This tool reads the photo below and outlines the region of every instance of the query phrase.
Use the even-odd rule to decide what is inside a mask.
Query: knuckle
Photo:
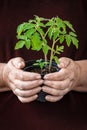
[[[24,77],[22,73],[21,75],[21,71],[19,76],[20,80],[24,80]]]
[[[18,96],[19,101],[21,101],[23,103],[28,103],[33,101],[36,100],[37,96],[33,96],[31,97],[25,98]]]
[[[24,86],[22,85],[20,85],[19,88],[20,90],[24,90]]]
[[[57,85],[54,81],[53,83],[52,81],[51,86],[56,89],[57,87]]]
[[[27,102],[22,98],[23,97],[18,96],[19,101],[21,101],[23,103]]]

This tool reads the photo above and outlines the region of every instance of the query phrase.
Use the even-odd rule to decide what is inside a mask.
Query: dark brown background
[[[6,62],[11,58],[18,56],[22,56],[25,60],[29,60],[37,58],[41,58],[41,56],[43,56],[41,52],[38,53],[29,51],[24,48],[20,50],[16,51],[14,49],[15,44],[17,40],[16,37],[16,31],[17,25],[30,19],[33,18],[33,15],[38,15],[42,17],[45,17],[50,18],[56,16],[58,16],[66,20],[69,20],[73,25],[77,33],[79,41],[79,48],[77,51],[73,45],[69,48],[65,47],[65,52],[60,56],[66,56],[71,58],[75,60],[87,59],[87,29],[86,25],[87,21],[87,4],[86,0],[32,0],[0,0],[0,62]],[[85,93],[71,92],[64,96],[64,97],[61,101],[54,103],[41,103],[36,101],[31,103],[25,104],[20,103],[16,97],[12,92],[2,92],[4,93],[0,93],[0,130],[87,130],[87,93]]]

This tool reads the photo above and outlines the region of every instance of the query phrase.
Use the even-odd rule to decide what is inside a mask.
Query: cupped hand
[[[9,61],[4,67],[3,72],[3,80],[6,86],[8,86],[18,98],[20,101],[24,103],[29,102],[36,100],[38,95],[37,94],[41,89],[40,85],[43,83],[43,79],[42,81],[41,78],[40,74],[35,73],[31,72],[27,72],[23,71],[22,67],[23,69],[25,65],[25,64],[24,60],[22,58],[18,57],[16,58],[14,58]]]
[[[58,66],[61,68],[59,72],[56,72],[45,75],[44,80],[44,86],[42,88],[43,91],[49,94],[46,96],[46,100],[51,102],[55,102],[58,101],[63,98],[63,96],[69,92],[69,91],[73,90],[74,87],[77,86],[79,80],[80,70],[79,66],[76,62],[71,59],[63,57],[61,58],[60,58],[59,62],[60,62]]]

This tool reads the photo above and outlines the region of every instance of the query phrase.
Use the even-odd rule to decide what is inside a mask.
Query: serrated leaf
[[[74,33],[75,31],[72,24],[68,21],[64,21],[65,25],[66,24]]]
[[[57,32],[56,30],[53,34],[53,40],[56,40],[59,36],[58,30]]]
[[[15,49],[18,49],[23,48],[23,47],[25,43],[26,42],[21,40],[17,42],[15,46]]]
[[[57,24],[60,23],[64,22],[62,20],[62,19],[57,16],[56,18],[55,16],[55,20]]]
[[[69,35],[76,37],[77,37],[76,33],[72,32],[69,32]]]
[[[52,26],[54,22],[51,20],[49,21],[44,25],[47,26]]]
[[[63,46],[58,46],[57,44],[56,49],[57,54],[61,54],[59,53],[64,51],[64,46],[62,45]]]
[[[59,46],[59,51],[62,52],[63,52],[64,48],[63,44],[62,46]]]
[[[51,27],[48,32],[48,36],[50,40],[51,39],[53,34],[53,28]]]
[[[30,29],[23,34],[27,36],[25,37],[31,38],[32,34],[34,34],[36,30],[33,28]]]
[[[22,33],[24,25],[24,23],[23,23],[19,25],[18,24],[17,30],[17,34],[20,35]]]
[[[44,45],[42,48],[44,54],[47,55],[49,50],[49,46],[48,45]]]
[[[62,19],[61,19],[57,17],[56,19],[55,17],[57,28],[60,34],[65,34],[66,32],[66,27]]]
[[[30,24],[32,24],[36,22],[37,21],[33,19],[29,19],[28,22]]]
[[[71,43],[71,36],[70,35],[66,35],[65,37],[67,46],[70,47]]]
[[[64,41],[64,35],[60,35],[59,38],[60,43],[61,45]]]
[[[34,15],[36,20],[39,21],[44,21],[45,19],[45,18],[37,16],[38,15]]]
[[[27,41],[26,39],[25,45],[27,49],[30,49],[31,43],[32,42],[28,39]]]
[[[53,58],[56,64],[60,63],[59,62],[59,58],[56,56],[53,57]]]
[[[39,26],[41,27],[45,27],[44,23],[41,23],[40,21]]]
[[[30,23],[26,22],[24,25],[23,30],[24,31],[31,29],[35,27],[35,24]]]
[[[64,27],[62,23],[58,28],[60,34],[66,34],[66,28],[65,25]]]
[[[38,59],[37,61],[36,59],[36,63],[39,63],[43,61],[42,59]]]
[[[42,47],[42,43],[41,45],[42,41],[41,42],[40,37],[39,33],[35,32],[32,37],[31,42],[32,40],[32,50],[34,50],[39,51]]]
[[[78,42],[79,42],[77,38],[75,37],[71,37],[71,39],[74,46],[75,44],[75,46],[78,50]]]
[[[44,35],[44,32],[42,28],[38,27],[37,30],[41,35]]]
[[[19,40],[27,40],[27,36],[25,35],[18,35],[17,38]]]
[[[47,44],[47,39],[43,39],[43,43],[46,44]]]

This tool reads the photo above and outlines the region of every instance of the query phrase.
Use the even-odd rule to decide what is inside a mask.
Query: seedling
[[[30,49],[34,51],[42,51],[44,55],[44,62],[43,64],[41,60],[39,60],[33,65],[38,64],[42,70],[43,67],[45,63],[46,66],[48,59],[48,52],[50,52],[49,65],[49,70],[50,70],[52,65],[52,61],[55,61],[57,65],[59,62],[59,57],[58,59],[59,54],[60,54],[64,51],[64,47],[63,43],[66,44],[69,48],[72,43],[78,50],[78,42],[77,36],[75,30],[72,25],[69,21],[63,20],[57,16],[50,19],[40,17],[35,15],[34,18],[35,19],[31,19],[27,22],[21,23],[23,24],[18,25],[17,30],[17,36],[18,42],[16,44],[15,49],[19,49],[24,47],[25,45],[26,49],[30,50]],[[50,40],[50,45],[48,44],[49,42]]]

